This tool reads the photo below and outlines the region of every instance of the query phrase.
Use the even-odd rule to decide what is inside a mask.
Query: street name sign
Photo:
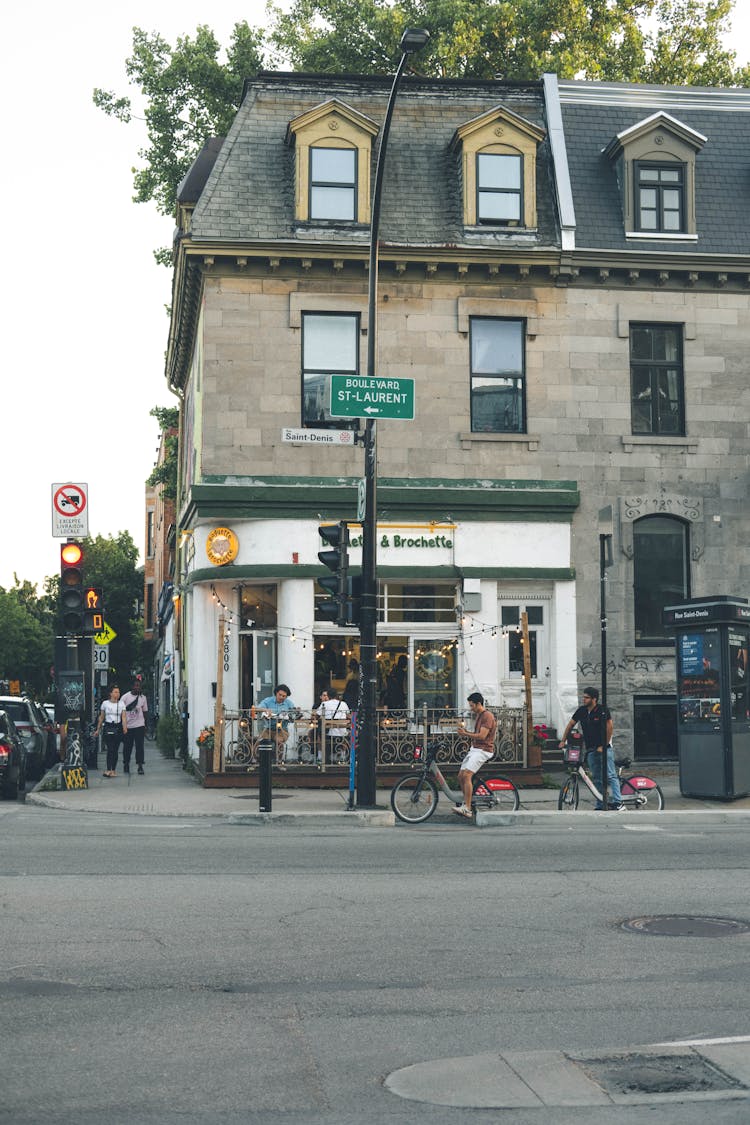
[[[413,379],[339,375],[331,375],[331,415],[335,417],[351,417],[384,418],[404,420],[413,420],[415,400]]]
[[[313,444],[325,446],[354,446],[354,431],[350,429],[297,429],[283,426],[281,433],[282,442],[301,444]]]

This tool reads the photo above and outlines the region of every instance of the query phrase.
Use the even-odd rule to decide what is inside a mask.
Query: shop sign
[[[422,534],[411,532],[389,532],[381,535],[379,542],[380,548],[440,549],[453,548],[454,540],[446,535],[429,532]],[[363,536],[359,535],[350,538],[350,547],[361,547],[363,542]]]
[[[209,561],[218,566],[222,566],[231,562],[237,557],[239,549],[239,541],[234,532],[225,527],[219,527],[211,531],[208,536],[206,546],[206,551]]]

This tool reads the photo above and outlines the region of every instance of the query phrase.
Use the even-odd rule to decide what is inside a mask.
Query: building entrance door
[[[240,702],[241,709],[246,710],[272,693],[275,684],[276,668],[276,633],[264,631],[241,633]]]

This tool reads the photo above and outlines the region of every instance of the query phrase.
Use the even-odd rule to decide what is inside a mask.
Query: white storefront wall
[[[570,525],[565,522],[462,522],[454,524],[378,524],[378,565],[395,573],[408,568],[414,583],[413,567],[529,571],[529,597],[542,590],[548,610],[545,625],[545,651],[550,674],[542,667],[535,689],[535,712],[542,707],[546,721],[563,726],[576,700],[575,582],[533,578],[533,570],[570,567]],[[239,586],[260,581],[277,585],[276,680],[290,684],[295,704],[306,709],[314,705],[314,636],[336,632],[335,626],[314,621],[314,580],[310,577],[223,578],[221,567],[215,567],[212,578],[189,583],[185,606],[190,634],[188,668],[190,747],[196,753],[195,739],[202,726],[213,723],[219,654],[218,620],[223,612],[226,638],[222,644],[223,700],[227,709],[240,706],[240,629],[247,625],[239,619]],[[522,701],[519,682],[510,682],[505,666],[507,647],[500,624],[499,602],[506,587],[515,590],[527,583],[517,578],[508,583],[483,576],[480,584],[481,609],[464,613],[457,688],[460,701],[472,690],[480,690],[491,704],[519,705]],[[279,567],[319,565],[317,554],[324,546],[318,535],[318,520],[259,520],[230,522],[240,544],[234,567]],[[191,571],[207,569],[206,539],[217,522],[195,527]],[[456,635],[460,626],[420,626],[409,627],[414,634]],[[360,566],[359,527],[351,524],[350,566]],[[405,625],[379,626],[381,633],[404,632]]]

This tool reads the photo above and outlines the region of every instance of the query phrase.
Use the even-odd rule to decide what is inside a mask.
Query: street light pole
[[[361,607],[360,618],[360,676],[358,705],[357,770],[357,803],[359,807],[374,807],[376,802],[377,612],[377,437],[376,420],[368,418],[365,425],[364,452],[365,505],[363,518]],[[406,28],[401,39],[402,56],[393,80],[379,146],[371,210],[368,291],[368,323],[367,376],[372,379],[375,375],[377,324],[378,238],[382,184],[385,156],[392,115],[399,83],[409,55],[424,46],[430,38],[428,30]]]

